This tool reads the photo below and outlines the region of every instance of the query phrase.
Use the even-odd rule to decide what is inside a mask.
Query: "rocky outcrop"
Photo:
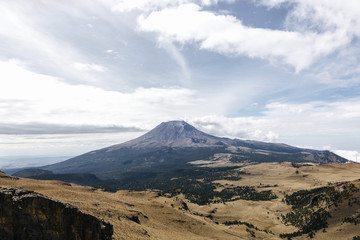
[[[52,199],[40,194],[31,191],[20,189],[8,189],[0,187],[0,239],[5,240],[83,240],[108,240],[112,239],[113,230],[113,226],[93,216],[81,212],[75,207],[65,203]]]

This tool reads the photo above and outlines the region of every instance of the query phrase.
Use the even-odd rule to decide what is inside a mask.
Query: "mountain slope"
[[[55,173],[92,173],[104,179],[113,179],[126,172],[153,172],[181,168],[192,168],[200,166],[205,167],[230,166],[241,166],[255,163],[266,162],[283,162],[285,161],[296,162],[330,163],[335,162],[346,162],[347,160],[336,155],[328,151],[321,151],[299,148],[283,144],[224,138],[213,136],[198,130],[184,121],[171,121],[162,123],[152,130],[142,136],[124,143],[93,151],[68,160],[63,162],[43,167],[41,169],[53,171]]]
[[[159,125],[147,133],[133,140],[120,144],[109,147],[109,150],[117,150],[125,147],[134,148],[149,148],[172,147],[184,148],[185,147],[204,147],[225,146],[223,145],[232,146],[247,147],[249,148],[292,153],[304,151],[305,149],[295,147],[284,144],[272,143],[268,143],[256,141],[224,138],[213,136],[198,130],[194,127],[184,121],[171,121],[167,122],[164,122]],[[306,149],[306,151],[315,152],[314,150]]]
[[[13,176],[26,178],[27,177],[40,176],[38,175],[52,174],[52,172],[50,171],[40,169],[36,169],[37,168],[33,169],[26,169],[18,171],[12,174]]]

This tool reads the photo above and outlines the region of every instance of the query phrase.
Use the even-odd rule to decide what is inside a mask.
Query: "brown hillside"
[[[328,186],[336,182],[352,181],[356,187],[360,189],[360,164],[335,164],[311,166],[294,166],[289,163],[266,163],[242,168],[248,175],[237,181],[219,180],[221,184],[226,186],[235,185],[241,186],[250,185],[262,190],[272,190],[279,198],[269,201],[252,201],[240,200],[224,203],[211,204],[200,206],[189,202],[181,196],[169,198],[161,196],[155,191],[134,192],[130,191],[119,191],[115,193],[104,192],[96,189],[55,181],[34,180],[11,177],[0,173],[0,186],[5,187],[22,188],[35,191],[58,200],[72,204],[84,212],[103,218],[114,226],[114,239],[279,239],[279,233],[290,233],[298,230],[293,226],[287,226],[281,221],[281,217],[290,211],[290,206],[281,201],[285,195],[300,190]],[[332,216],[328,221],[329,227],[324,231],[318,231],[314,239],[351,239],[355,236],[360,235],[360,228],[352,223],[347,222],[343,223],[345,217],[357,216],[360,212],[360,192],[355,192],[351,198],[352,203],[347,199],[337,206],[332,206],[329,210]],[[249,223],[254,226],[238,225],[225,226],[223,222],[236,220]],[[294,239],[307,239],[306,235]]]

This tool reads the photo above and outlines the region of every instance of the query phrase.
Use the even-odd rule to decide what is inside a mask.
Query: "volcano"
[[[103,179],[111,179],[121,175],[127,172],[134,172],[161,171],[169,169],[184,168],[212,167],[231,166],[241,166],[266,162],[279,162],[308,163],[322,164],[325,163],[340,163],[347,162],[347,160],[329,151],[324,151],[309,149],[299,148],[280,143],[271,143],[256,141],[224,138],[213,136],[198,130],[194,127],[184,121],[171,121],[164,122],[145,134],[137,138],[124,143],[89,152],[62,162],[42,167],[42,169],[51,171],[58,174],[71,173],[86,173],[94,174]]]

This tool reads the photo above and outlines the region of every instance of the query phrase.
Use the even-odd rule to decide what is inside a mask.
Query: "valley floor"
[[[278,197],[270,201],[259,201],[239,200],[222,203],[212,203],[201,206],[190,202],[181,195],[170,197],[163,196],[156,191],[144,191],[140,192],[120,190],[115,193],[105,192],[94,188],[54,181],[35,180],[8,176],[4,174],[0,174],[0,186],[5,187],[22,188],[35,191],[55,199],[69,203],[77,207],[83,212],[98,216],[114,225],[114,239],[255,239],[280,239],[280,234],[297,232],[298,228],[290,225],[285,225],[282,217],[291,211],[291,206],[284,201],[284,197],[300,190],[331,186],[339,182],[351,181],[355,187],[360,188],[360,164],[353,163],[345,164],[331,164],[311,166],[295,166],[290,163],[265,163],[240,168],[247,173],[239,180],[234,181],[224,180],[217,180],[220,186],[253,186],[259,191],[272,190]],[[351,217],[356,220],[360,214],[360,192],[354,191],[351,196],[346,196],[341,202],[331,205],[328,210],[331,216],[328,220],[328,227],[315,232],[314,239],[352,239],[360,234],[360,228],[353,222],[344,221],[345,217]],[[307,234],[292,239],[309,239]],[[341,187],[335,187],[336,191],[344,191]],[[238,224],[224,224],[225,222]]]

